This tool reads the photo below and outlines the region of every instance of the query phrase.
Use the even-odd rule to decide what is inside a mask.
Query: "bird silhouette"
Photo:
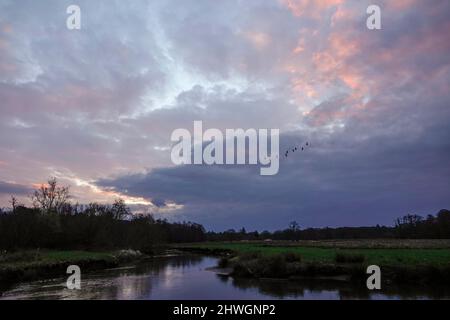
[[[301,144],[297,146],[293,146],[289,147],[288,148],[284,153],[285,158],[287,158],[288,157],[290,152],[293,153],[299,150],[304,151],[308,148],[311,147],[311,143],[309,141],[304,144]]]

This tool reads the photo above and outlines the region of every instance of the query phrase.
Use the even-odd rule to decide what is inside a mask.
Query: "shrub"
[[[274,255],[264,259],[263,263],[265,266],[264,271],[264,275],[270,277],[277,276],[283,277],[286,273],[286,261],[284,255]]]
[[[249,260],[258,259],[262,257],[261,253],[257,251],[253,251],[249,252],[245,252],[239,255],[239,260],[244,261]]]
[[[286,259],[284,254],[281,254],[266,256],[256,252],[243,253],[245,254],[240,255],[237,261],[233,263],[233,273],[238,276],[266,277],[271,277],[276,278],[285,277],[287,274],[287,264]]]
[[[218,267],[221,268],[227,268],[229,264],[229,262],[228,258],[222,257],[223,258],[219,259],[218,263]]]

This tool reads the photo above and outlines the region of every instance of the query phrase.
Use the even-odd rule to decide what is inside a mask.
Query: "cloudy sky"
[[[202,223],[209,229],[240,228],[270,230],[286,227],[290,221],[297,220],[302,227],[391,224],[394,218],[407,213],[430,214],[450,205],[450,2],[446,0],[353,0],[265,0],[101,1],[0,0],[0,206],[7,207],[9,195],[14,194],[26,204],[29,191],[52,175],[71,187],[74,203],[109,202],[120,196],[135,208],[174,220],[189,220]],[[300,143],[311,142],[311,148],[280,160],[280,172],[274,176],[260,176],[257,166],[174,166],[170,160],[171,134],[175,128],[192,129],[194,120],[202,120],[205,128],[279,128],[281,150]],[[366,9],[371,4],[380,5],[382,15],[382,30],[368,30]],[[81,30],[67,30],[66,9],[72,3],[81,7]]]

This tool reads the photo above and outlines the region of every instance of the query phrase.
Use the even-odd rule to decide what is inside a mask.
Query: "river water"
[[[155,258],[140,264],[120,268],[82,273],[81,290],[68,290],[65,283],[67,278],[56,278],[16,284],[0,294],[0,299],[100,299],[125,300],[132,299],[179,300],[188,299],[192,300],[227,299],[245,300],[254,299],[387,299],[450,299],[450,289],[426,288],[391,287],[388,291],[371,292],[362,285],[354,286],[346,282],[317,280],[312,281],[235,279],[231,277],[222,276],[210,269],[218,263],[216,258],[192,255],[180,255]]]

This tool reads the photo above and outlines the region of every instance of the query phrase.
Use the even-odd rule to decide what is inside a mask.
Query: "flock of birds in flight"
[[[304,151],[308,148],[311,147],[311,143],[309,142],[305,142],[307,143],[295,146],[292,146],[290,147],[286,150],[285,151],[283,155],[284,155],[284,158],[287,158],[289,155],[289,153],[294,153],[298,151]],[[268,158],[266,157],[263,159],[268,160]],[[278,155],[275,157],[278,158]]]
[[[290,153],[294,153],[298,151],[303,151],[307,148],[311,147],[311,143],[310,142],[306,142],[304,145],[300,145],[291,147],[288,148],[284,153],[285,158],[287,158],[289,154]]]

